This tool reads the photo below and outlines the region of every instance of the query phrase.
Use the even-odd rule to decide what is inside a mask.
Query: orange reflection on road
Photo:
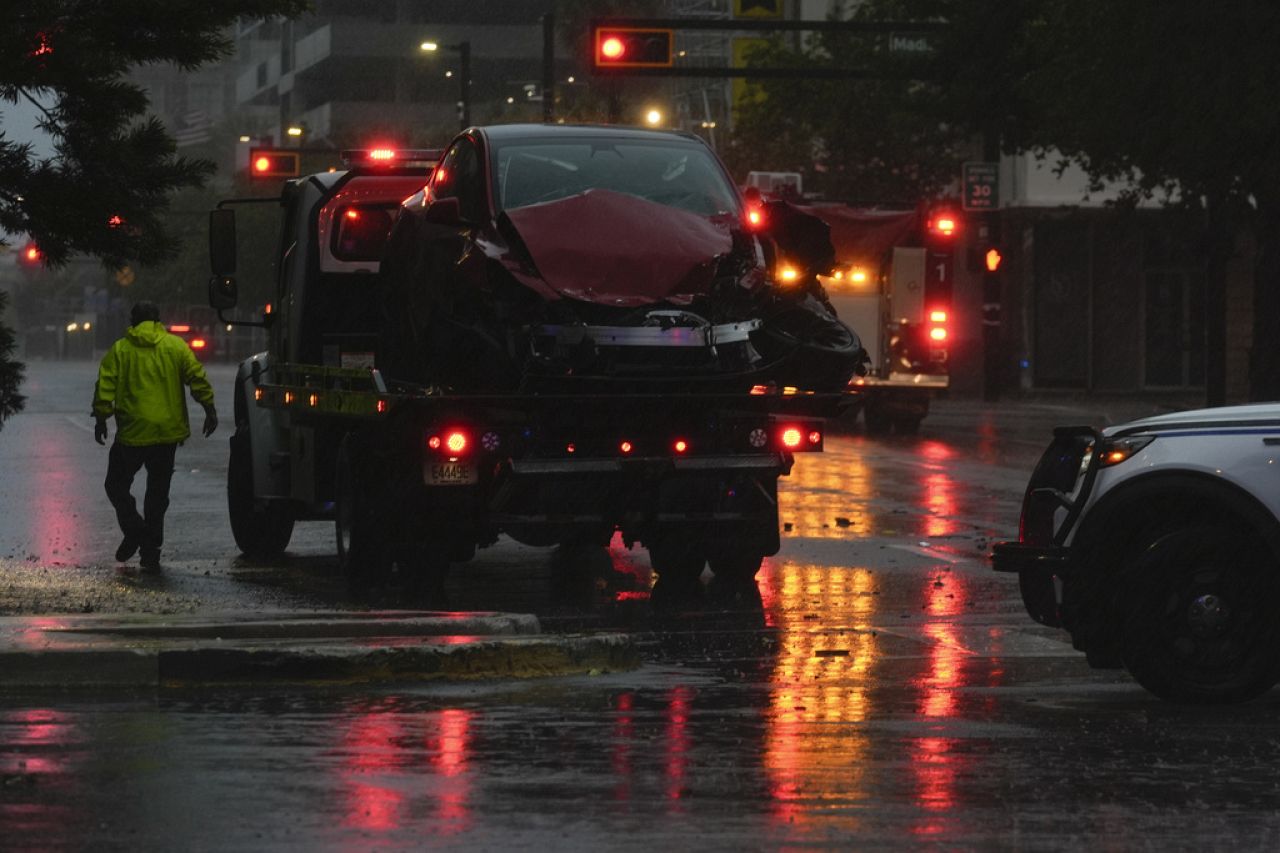
[[[850,438],[830,437],[822,454],[800,454],[784,489],[780,489],[778,497],[780,522],[792,524],[792,535],[818,538],[843,538],[875,535],[874,520],[868,509],[874,496],[872,471],[862,458],[863,445]]]
[[[877,609],[872,573],[860,568],[827,567],[784,562],[777,565],[769,582],[777,593],[772,616],[781,633],[765,744],[765,763],[776,822],[790,826],[819,821],[832,828],[830,815],[807,804],[804,799],[820,798],[859,799],[865,795],[863,762],[870,740],[858,726],[840,725],[864,721],[868,717],[871,676],[879,651],[870,623]],[[838,823],[842,829],[857,829],[858,819],[849,816]],[[840,790],[831,790],[833,779],[840,781]],[[836,631],[816,626],[842,626]]]

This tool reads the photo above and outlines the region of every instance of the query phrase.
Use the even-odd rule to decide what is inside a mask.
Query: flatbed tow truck
[[[399,205],[429,180],[440,152],[404,152],[391,158],[346,151],[347,169],[286,181],[278,200],[283,216],[272,311],[254,323],[268,328],[269,349],[242,362],[236,375],[227,492],[232,531],[239,549],[256,558],[283,553],[297,521],[326,520],[335,524],[337,556],[354,592],[393,579],[439,599],[450,564],[464,562],[503,534],[528,545],[605,545],[619,533],[627,547],[643,544],[658,576],[654,603],[695,593],[704,565],[725,581],[751,582],[764,557],[778,552],[777,480],[791,471],[795,453],[822,451],[825,419],[838,413],[847,396],[762,384],[739,391],[685,389],[646,392],[640,382],[617,394],[595,388],[471,394],[383,375],[385,311],[378,265]],[[246,322],[222,315],[237,304],[235,206],[263,199],[225,200],[210,215],[211,303],[225,322]]]

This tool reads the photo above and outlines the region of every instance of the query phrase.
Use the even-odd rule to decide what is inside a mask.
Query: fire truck
[[[679,599],[694,589],[705,566],[720,580],[752,581],[763,557],[778,551],[777,480],[790,472],[795,452],[821,452],[825,421],[849,401],[845,387],[853,367],[826,370],[839,390],[816,391],[785,383],[787,365],[807,375],[819,364],[854,365],[862,356],[856,339],[808,294],[786,290],[768,277],[744,202],[716,157],[697,137],[628,128],[471,128],[442,152],[379,150],[344,152],[346,167],[286,181],[278,198],[229,199],[210,214],[211,302],[224,322],[265,326],[269,349],[241,362],[235,382],[227,491],[232,533],[244,554],[266,558],[286,549],[296,521],[333,523],[338,558],[354,590],[397,579],[440,597],[445,572],[504,535],[530,546],[606,544],[616,536],[646,548],[659,579],[653,595]],[[238,302],[236,208],[276,204],[282,213],[271,312],[256,321],[223,316]],[[632,178],[611,162],[653,169],[628,187],[665,195],[655,201],[597,184]],[[611,247],[583,236],[589,228],[626,235]],[[672,266],[670,233],[683,238],[683,267]],[[633,279],[646,295],[607,292]],[[664,275],[681,289],[652,298]],[[627,216],[634,226],[623,232],[609,223]]]
[[[948,207],[935,206],[906,211],[856,208],[835,203],[812,203],[797,206],[828,224],[836,262],[829,275],[818,276],[837,315],[857,332],[871,360],[866,375],[853,378],[850,387],[859,401],[868,433],[914,434],[929,411],[930,401],[949,387],[949,347],[951,335],[953,282],[955,270],[953,246],[962,223],[958,214]]]

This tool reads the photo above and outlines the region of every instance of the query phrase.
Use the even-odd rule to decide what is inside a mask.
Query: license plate
[[[428,463],[426,467],[426,484],[434,486],[463,485],[475,484],[478,480],[476,466],[462,463],[446,462],[448,463]]]

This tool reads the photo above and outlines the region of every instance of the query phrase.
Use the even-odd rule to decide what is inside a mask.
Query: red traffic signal
[[[298,177],[300,173],[300,161],[299,152],[286,150],[252,148],[249,155],[249,173],[252,178],[283,178]]]
[[[594,28],[594,66],[597,70],[611,68],[666,68],[673,66],[673,50],[674,30],[666,28],[601,27]]]
[[[33,266],[42,263],[44,257],[43,253],[35,242],[29,242],[22,249],[19,256],[21,262],[26,265]]]

